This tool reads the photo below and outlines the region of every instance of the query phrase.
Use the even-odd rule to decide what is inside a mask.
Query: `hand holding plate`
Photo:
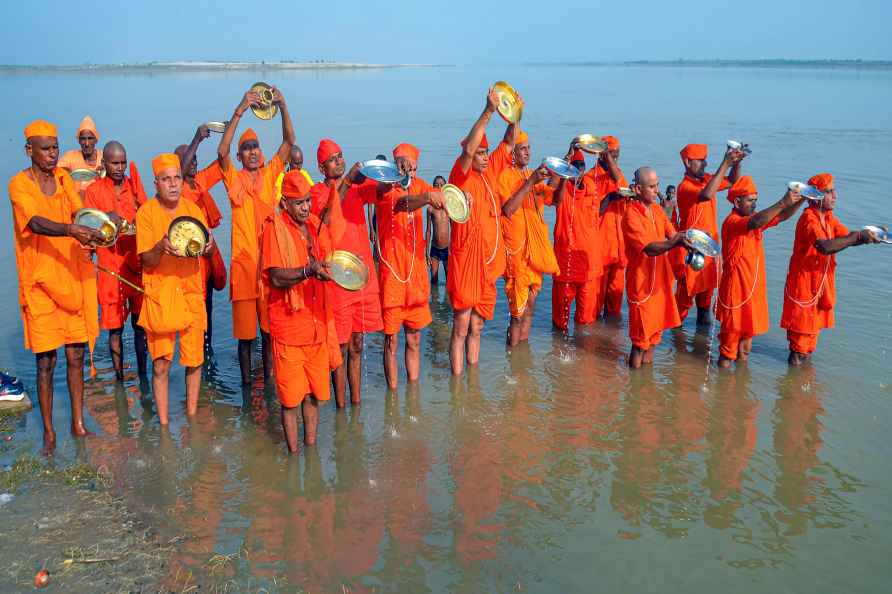
[[[100,231],[82,225],[72,224],[69,227],[69,235],[85,246],[90,246],[103,243],[105,239]]]
[[[213,235],[209,231],[208,236],[208,240],[204,248],[201,253],[201,256],[207,256],[212,254],[216,251],[217,247],[215,239]]]
[[[280,106],[285,103],[284,95],[282,93],[276,86],[271,87],[272,102],[274,105],[278,105]]]
[[[877,235],[873,230],[868,229],[864,229],[860,231],[860,238],[862,243],[868,244],[872,244],[879,243],[879,239]]]
[[[356,162],[349,170],[346,176],[350,183],[355,185],[360,184],[364,182],[366,178],[361,172],[360,170],[363,166],[362,162]]]
[[[487,95],[487,101],[485,109],[489,113],[495,113],[499,104],[499,99],[498,95],[495,91],[494,87],[490,86]]]
[[[438,190],[431,191],[428,195],[428,204],[433,208],[439,210],[443,209],[445,206],[445,199],[442,191]]]
[[[325,281],[331,280],[331,277],[329,273],[329,265],[327,262],[323,262],[316,259],[311,254],[307,265],[305,269],[307,277],[311,276],[320,280]]]
[[[196,132],[197,136],[203,140],[208,138],[210,135],[210,130],[207,124],[202,124],[198,126],[198,127]]]
[[[548,179],[552,176],[552,172],[543,164],[538,167],[531,176],[534,185]]]

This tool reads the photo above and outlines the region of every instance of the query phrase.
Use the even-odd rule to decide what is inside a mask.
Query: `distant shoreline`
[[[676,60],[644,60],[601,62],[552,62],[530,63],[528,65],[541,66],[640,66],[677,67],[762,68],[864,69],[881,70],[892,70],[892,60],[863,60],[859,59],[843,60],[837,59],[815,60],[763,59],[751,60],[725,60],[717,59],[713,60],[701,59],[695,60],[680,59]]]
[[[251,62],[182,61],[109,64],[56,65],[0,65],[0,71],[47,71],[60,72],[125,71],[138,70],[205,71],[245,71],[268,70],[333,70],[411,68],[431,68],[447,66],[435,64],[378,64],[318,61],[304,62],[291,61]]]

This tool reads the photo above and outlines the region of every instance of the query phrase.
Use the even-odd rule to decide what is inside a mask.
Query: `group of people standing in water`
[[[363,176],[359,161],[348,168],[342,150],[332,138],[320,141],[315,155],[322,180],[315,183],[305,169],[284,95],[273,86],[268,100],[279,109],[283,141],[268,161],[252,128],[235,136],[245,111],[264,101],[253,89],[245,93],[224,128],[214,161],[200,168],[195,154],[211,130],[202,124],[190,141],[152,159],[154,194],[150,198],[122,143],[110,140],[98,151],[99,132],[91,118],[84,118],[76,134],[81,148],[60,156],[57,128],[41,119],[25,126],[25,151],[31,163],[9,181],[25,347],[36,354],[38,394],[48,449],[56,444],[52,421],[53,377],[59,346],[65,350],[73,435],[86,435],[83,414],[83,358],[104,328],[118,381],[123,381],[123,329],[129,316],[139,376],[151,373],[155,407],[162,426],[168,423],[168,373],[177,344],[186,379],[186,415],[196,414],[203,362],[210,349],[212,295],[227,285],[227,270],[212,232],[224,219],[209,190],[222,181],[231,208],[228,283],[242,382],[250,382],[253,348],[259,326],[264,378],[275,378],[288,451],[299,451],[299,416],[303,419],[305,445],[316,443],[319,407],[333,391],[338,408],[361,401],[364,334],[385,332],[383,364],[388,388],[397,388],[399,334],[406,336],[403,360],[407,381],[416,382],[420,374],[421,330],[431,323],[430,288],[442,265],[453,315],[449,355],[453,375],[479,362],[482,327],[494,317],[498,279],[503,278],[510,315],[506,342],[512,346],[528,339],[544,275],[552,275],[552,326],[567,331],[572,308],[576,326],[619,314],[626,294],[632,369],[651,362],[664,330],[680,326],[695,305],[699,324],[720,320],[720,368],[747,360],[754,338],[769,328],[763,233],[804,209],[796,225],[780,324],[787,332],[791,366],[809,361],[821,330],[834,326],[836,252],[879,240],[874,230],[850,231],[834,216],[837,196],[833,175],[819,172],[808,181],[824,197],[808,200],[793,186],[768,207],[757,209],[757,184],[741,170],[747,154],[741,147],[728,148],[714,174],[707,173],[707,145],[689,144],[680,150],[685,175],[673,195],[661,193],[658,173],[648,165],[637,168],[629,183],[619,165],[620,141],[614,136],[600,136],[606,145],[589,168],[582,150],[572,141],[564,160],[581,173],[567,179],[544,166],[530,167],[531,139],[517,122],[508,123],[500,141],[492,148],[485,132],[498,108],[498,95],[490,88],[482,111],[463,140],[448,178],[437,177],[432,186],[416,175],[422,151],[408,142],[393,147],[392,160],[411,183],[381,183]],[[185,215],[212,230],[198,257],[184,255],[167,236],[171,222]],[[359,258],[371,274],[362,289],[352,291],[333,283],[329,257],[337,249]],[[75,214],[84,207],[101,210],[117,223],[134,224],[135,232],[104,248],[99,230],[75,223]],[[721,244],[721,255],[690,266],[691,229],[699,229]],[[465,222],[448,219],[442,185],[459,187],[468,204]],[[733,209],[719,228],[716,196],[724,192]],[[89,181],[75,181],[69,173],[85,168],[104,173]],[[555,208],[555,226],[550,234],[544,218],[545,207]]]

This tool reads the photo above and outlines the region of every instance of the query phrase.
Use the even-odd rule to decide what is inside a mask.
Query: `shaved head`
[[[126,151],[123,145],[117,141],[113,140],[106,143],[103,149],[103,160],[107,161],[117,156],[123,156],[126,161]]]
[[[645,166],[636,170],[634,174],[634,190],[637,198],[648,204],[653,202],[658,199],[659,191],[659,179],[657,173],[653,167]]]
[[[289,170],[298,170],[303,168],[304,159],[304,155],[301,147],[297,145],[293,145],[290,152],[289,164]]]

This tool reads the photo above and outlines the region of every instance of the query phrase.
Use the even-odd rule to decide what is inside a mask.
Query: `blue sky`
[[[637,0],[592,1],[560,3],[525,0],[506,1],[456,0],[451,2],[371,1],[337,0],[315,3],[292,0],[242,1],[170,0],[86,3],[45,0],[39,3],[6,2],[0,28],[3,39],[0,64],[63,64],[141,62],[155,60],[307,60],[318,59],[383,63],[411,62],[456,64],[696,58],[750,59],[767,57],[892,59],[892,36],[888,31],[892,10],[892,1],[769,0],[644,2]]]

